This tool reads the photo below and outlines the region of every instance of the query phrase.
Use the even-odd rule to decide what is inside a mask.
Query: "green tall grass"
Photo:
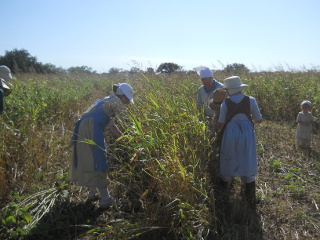
[[[293,239],[294,235],[307,239],[306,231],[310,239],[319,234],[318,221],[312,216],[318,212],[311,210],[320,204],[318,180],[308,175],[312,170],[315,175],[320,169],[316,151],[307,155],[294,150],[293,143],[296,116],[300,110],[301,101],[307,99],[314,103],[312,110],[316,116],[320,105],[319,96],[313,93],[319,89],[320,75],[317,71],[302,72],[274,72],[250,73],[241,77],[249,86],[245,93],[256,97],[266,123],[256,127],[261,175],[258,180],[258,196],[262,201],[257,213],[247,212],[240,197],[240,183],[236,181],[230,194],[231,204],[227,212],[221,211],[215,187],[212,183],[218,171],[215,147],[207,134],[207,126],[201,119],[195,105],[196,93],[200,83],[198,75],[175,74],[169,75],[47,75],[20,75],[13,82],[13,93],[4,100],[6,105],[4,121],[1,125],[2,137],[1,167],[2,217],[0,236],[19,239],[27,236],[35,238],[72,238],[143,239],[262,239],[263,234],[275,239]],[[128,118],[119,123],[125,128],[125,135],[114,142],[108,134],[107,143],[112,165],[109,173],[111,193],[117,200],[117,205],[109,211],[98,211],[96,204],[85,204],[86,190],[68,184],[68,170],[71,150],[68,146],[73,130],[73,124],[85,109],[97,99],[110,93],[112,84],[118,82],[129,82],[135,90],[134,103],[127,111]],[[284,200],[299,207],[287,226],[279,223],[286,233],[271,231],[273,215],[285,220],[287,205],[278,200],[285,194]],[[314,126],[314,144],[319,143],[318,133],[319,127],[317,122]],[[299,158],[308,160],[312,165],[298,166]],[[215,78],[222,81],[227,75],[216,73]],[[304,198],[310,199],[310,204],[301,205]],[[310,230],[299,228],[308,226]]]
[[[0,154],[1,160],[1,166],[6,169],[6,181],[10,186],[15,186],[21,191],[21,187],[15,184],[22,181],[27,188],[32,183],[38,171],[40,175],[50,173],[51,162],[58,164],[65,153],[65,149],[73,121],[86,106],[85,101],[91,101],[90,96],[100,87],[94,86],[99,83],[105,91],[108,86],[103,84],[102,80],[92,80],[89,76],[82,76],[81,80],[78,76],[42,75],[24,75],[21,80],[19,75],[12,82],[12,94],[5,99],[5,111],[4,120],[1,124],[2,132],[1,138],[2,150]],[[2,187],[4,192],[6,187]]]

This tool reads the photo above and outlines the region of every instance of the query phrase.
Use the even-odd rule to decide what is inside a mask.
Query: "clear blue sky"
[[[25,49],[41,63],[51,63],[58,67],[87,66],[99,72],[106,72],[112,67],[127,69],[138,67],[144,70],[149,67],[157,68],[162,62],[174,62],[189,70],[200,65],[208,66],[212,69],[222,69],[225,65],[233,63],[242,63],[252,70],[260,70],[277,69],[280,65],[285,69],[319,68],[320,62],[320,0],[183,0],[26,0],[0,0],[1,20],[0,55],[4,55],[6,51]]]

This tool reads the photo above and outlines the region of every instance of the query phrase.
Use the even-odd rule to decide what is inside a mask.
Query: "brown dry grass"
[[[318,148],[320,141],[318,134],[313,135],[311,151],[297,150],[294,145],[295,129],[295,125],[288,123],[282,123],[266,121],[257,127],[257,139],[260,146],[259,163],[259,172],[257,184],[257,191],[262,201],[258,206],[258,213],[260,216],[261,225],[264,239],[316,239],[320,232],[319,225],[320,216],[318,207],[320,203],[319,195],[320,191],[319,182],[320,165]]]

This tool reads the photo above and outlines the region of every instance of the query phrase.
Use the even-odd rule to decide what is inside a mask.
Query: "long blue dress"
[[[107,187],[108,183],[107,178],[108,163],[107,158],[107,151],[104,136],[104,130],[110,121],[123,106],[123,104],[119,98],[115,96],[110,96],[103,99],[99,100],[91,106],[81,118],[76,122],[72,139],[71,144],[73,147],[72,157],[70,167],[70,180],[78,183],[78,185],[92,187]]]
[[[251,120],[244,114],[241,113],[234,116],[230,122],[226,126],[223,136],[220,153],[220,172],[222,176],[235,177],[240,177],[256,175],[257,173],[257,163],[256,138],[254,128]],[[262,119],[262,117],[255,99],[250,96],[250,113],[255,120],[258,121]],[[219,122],[222,123],[226,122],[227,110],[226,102],[224,101],[221,106],[220,113]],[[233,102],[238,103],[246,96],[242,93],[231,96],[230,98]]]

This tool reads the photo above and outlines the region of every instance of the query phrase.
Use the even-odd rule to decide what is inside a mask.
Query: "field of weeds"
[[[256,183],[258,203],[256,211],[249,209],[243,200],[240,180],[235,177],[227,201],[220,202],[215,183],[218,171],[217,166],[216,147],[208,138],[206,125],[199,116],[195,105],[196,93],[201,83],[197,74],[145,75],[19,75],[12,81],[12,94],[5,99],[5,115],[1,125],[0,180],[1,212],[0,239],[184,239],[316,239],[320,234],[319,208],[320,204],[319,176],[320,172],[319,149],[319,120],[313,126],[312,147],[310,151],[295,150],[294,141],[296,124],[295,120],[303,100],[308,99],[313,103],[312,112],[316,118],[320,107],[320,72],[311,70],[303,72],[269,72],[251,73],[241,76],[243,82],[249,85],[245,93],[256,98],[265,122],[256,126],[259,172]],[[96,100],[110,94],[113,83],[129,82],[135,90],[135,104],[128,108],[126,120],[120,123],[127,130],[122,138],[116,140],[106,131],[111,168],[109,173],[111,193],[118,202],[109,210],[98,209],[98,202],[85,202],[87,190],[68,183],[68,173],[71,150],[69,146],[74,124],[84,110]],[[214,78],[222,82],[228,75],[217,73]]]

